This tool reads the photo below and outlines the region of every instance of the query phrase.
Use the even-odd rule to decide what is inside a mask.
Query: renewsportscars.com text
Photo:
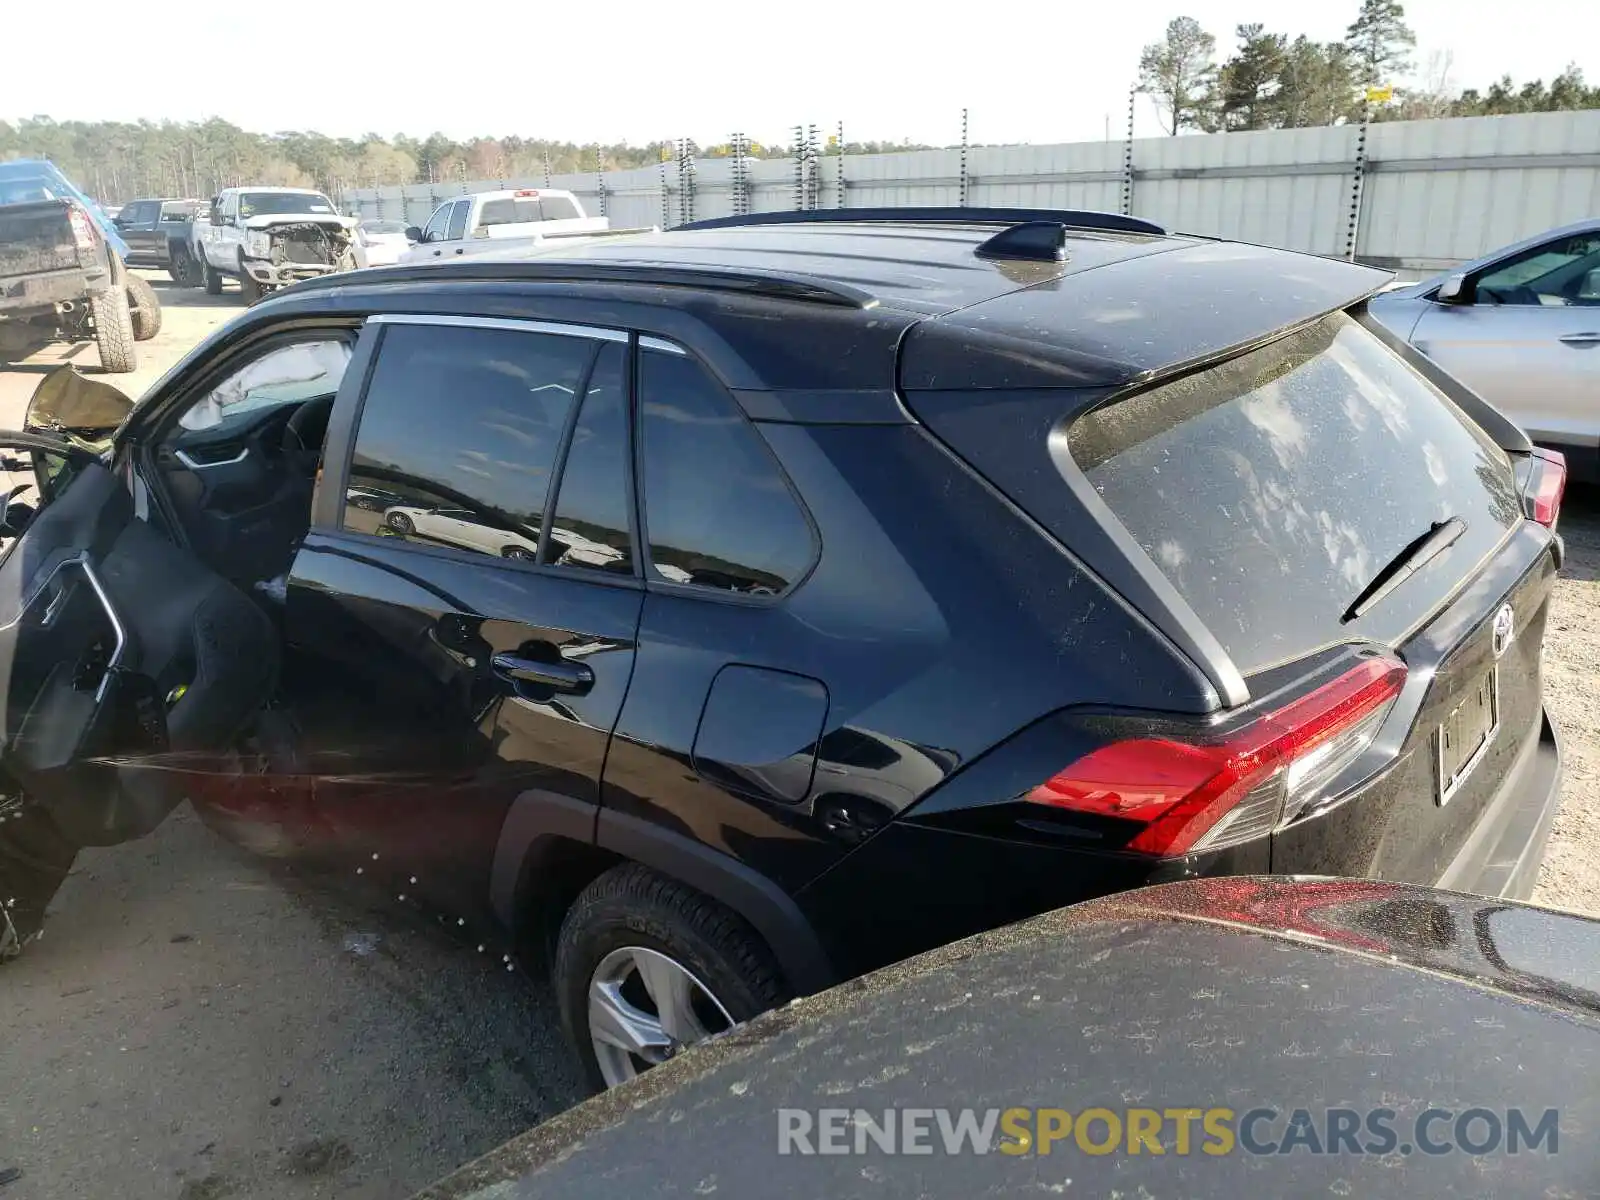
[[[1002,1109],[905,1108],[877,1110],[834,1108],[777,1110],[779,1155],[955,1155],[1079,1153],[1093,1155],[1283,1155],[1434,1156],[1459,1153],[1471,1155],[1559,1153],[1559,1109],[1430,1108],[1408,1115],[1389,1109],[1178,1107],[1096,1107],[1078,1109],[1017,1107]]]

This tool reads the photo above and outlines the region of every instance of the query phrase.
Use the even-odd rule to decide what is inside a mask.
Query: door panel
[[[369,327],[381,336],[349,452],[331,443],[327,462],[350,462],[348,477],[331,484],[345,502],[302,545],[290,574],[285,621],[291,661],[288,686],[314,781],[299,839],[356,855],[408,897],[422,895],[460,915],[488,916],[489,879],[502,822],[516,797],[536,788],[596,804],[607,744],[630,683],[644,588],[633,575],[600,577],[507,558],[500,540],[536,549],[561,455],[602,349],[610,349],[617,379],[624,345],[608,334],[502,321],[384,317]],[[369,496],[380,491],[412,517],[398,526],[372,510]],[[332,428],[349,428],[337,411]]]
[[[1478,305],[1429,305],[1413,332],[1413,344],[1523,427],[1535,441],[1591,446],[1600,445],[1600,306]]]
[[[496,841],[507,810],[520,793],[538,788],[596,803],[607,741],[620,711],[632,671],[642,590],[564,578],[484,558],[466,561],[403,544],[334,534],[313,534],[302,548],[292,570],[286,621],[291,656],[306,670],[306,688],[294,702],[307,735],[308,769],[319,777],[313,813],[302,835],[364,855],[376,854],[418,892],[456,912],[483,914]],[[505,665],[516,659],[583,665],[589,683],[569,691],[516,677]]]

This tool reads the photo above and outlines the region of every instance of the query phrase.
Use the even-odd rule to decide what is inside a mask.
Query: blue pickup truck
[[[45,341],[95,341],[103,370],[121,373],[136,369],[136,342],[153,337],[160,325],[160,306],[152,287],[125,267],[129,249],[106,214],[47,160],[0,161],[0,359],[19,356]]]

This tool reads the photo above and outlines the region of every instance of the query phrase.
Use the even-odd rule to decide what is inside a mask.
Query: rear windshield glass
[[[540,221],[541,217],[539,201],[534,198],[503,198],[485,202],[482,206],[478,223],[482,227]]]
[[[1509,461],[1456,407],[1346,314],[1337,314],[1262,349],[1095,411],[1074,423],[1067,436],[1073,459],[1115,514],[1246,672],[1307,653],[1325,644],[1363,637],[1391,641],[1425,618],[1502,539],[1521,512]],[[1467,531],[1455,545],[1358,620],[1342,625],[1340,616],[1386,564],[1433,525],[1454,516],[1466,521]]]

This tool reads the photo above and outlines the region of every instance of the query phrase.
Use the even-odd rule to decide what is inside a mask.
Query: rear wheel
[[[127,289],[130,307],[133,334],[135,341],[146,341],[156,336],[162,326],[162,311],[158,296],[147,280],[140,276],[128,275],[127,280]]]
[[[565,1029],[595,1089],[614,1087],[670,1058],[689,1045],[718,1034],[783,1002],[789,993],[770,949],[740,916],[693,889],[634,863],[606,871],[581,893],[563,921],[556,947],[554,979]]]
[[[206,293],[214,296],[221,295],[223,290],[221,273],[216,270],[209,261],[202,261],[203,282]]]
[[[134,328],[127,287],[123,282],[117,281],[110,288],[90,296],[89,306],[94,325],[95,338],[102,368],[109,373],[127,373],[136,369],[137,359]]]

